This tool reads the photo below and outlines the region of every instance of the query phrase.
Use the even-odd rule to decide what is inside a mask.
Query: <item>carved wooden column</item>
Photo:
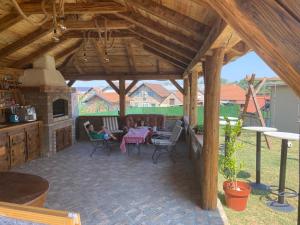
[[[189,79],[188,77],[183,80],[184,82],[184,88],[183,105],[183,115],[185,116],[189,116],[190,100],[190,88]]]
[[[204,103],[204,131],[203,148],[201,156],[202,163],[201,174],[201,197],[200,204],[203,209],[216,209],[217,205],[218,173],[218,165],[219,143],[219,116],[220,94],[220,74],[224,57],[224,48],[220,48],[213,50],[212,56],[206,56],[204,71],[205,92]]]
[[[198,72],[196,71],[192,71],[192,72],[190,75],[190,103],[189,108],[190,106],[189,115],[189,123],[191,127],[194,127],[196,124],[197,126],[197,105],[198,87]]]
[[[125,91],[125,80],[121,79],[123,80],[119,80],[119,102],[120,106],[119,104],[120,110],[120,117],[124,117],[126,113],[126,104],[125,100],[126,96]]]

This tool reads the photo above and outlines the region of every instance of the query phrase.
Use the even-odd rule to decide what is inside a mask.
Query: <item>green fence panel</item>
[[[126,113],[129,114],[162,114],[166,116],[182,116],[183,114],[183,106],[174,106],[170,107],[129,107],[126,109]],[[227,116],[238,117],[240,113],[240,106],[238,105],[221,105],[220,108],[220,116]],[[85,112],[83,105],[79,106],[79,111],[81,116],[103,116],[107,115],[112,116],[117,116],[118,114],[118,110],[103,112]],[[198,106],[198,124],[203,124],[204,116],[204,107],[202,106]]]

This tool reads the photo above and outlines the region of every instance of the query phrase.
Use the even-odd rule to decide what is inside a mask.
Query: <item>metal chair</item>
[[[173,162],[175,162],[174,158],[173,157],[173,153],[175,150],[175,148],[181,133],[183,128],[180,126],[175,126],[175,127],[172,132],[172,135],[167,139],[165,139],[165,137],[162,138],[158,136],[158,137],[150,139],[155,147],[152,157],[153,163],[156,164],[161,154],[165,153],[169,153],[170,156]]]
[[[171,136],[173,132],[177,125],[178,126],[182,126],[182,122],[183,123],[181,120],[177,120],[174,127],[172,131],[158,131],[155,133],[159,136],[171,137],[169,136]]]
[[[108,151],[108,155],[110,155],[110,149],[111,151],[108,140],[102,139],[95,139],[91,137],[90,133],[87,128],[87,124],[88,125],[91,123],[88,121],[86,121],[83,125],[87,135],[89,137],[89,141],[91,142],[93,146],[93,150],[90,155],[90,157],[92,157],[94,153],[95,153],[97,149],[107,149]]]
[[[109,116],[111,117],[102,117],[102,119],[104,127],[105,127],[113,134],[124,133],[122,132],[124,131],[119,129],[118,121],[118,117],[114,116]]]

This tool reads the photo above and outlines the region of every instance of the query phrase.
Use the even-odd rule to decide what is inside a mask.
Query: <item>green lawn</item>
[[[275,197],[265,192],[252,191],[248,202],[248,206],[246,210],[242,212],[236,212],[226,207],[223,194],[222,185],[224,180],[223,176],[219,173],[219,197],[224,206],[225,211],[228,217],[230,224],[235,225],[247,225],[249,224],[254,225],[258,224],[287,225],[293,225],[297,223],[297,206],[298,198],[288,199],[288,202],[295,207],[295,211],[291,213],[286,213],[274,211],[266,206],[265,202],[268,197]],[[281,140],[270,138],[272,145],[272,150],[267,149],[263,136],[262,138],[263,142],[262,147],[261,181],[266,184],[278,185],[279,179],[280,157]],[[242,135],[239,137],[243,144],[243,149],[238,153],[238,157],[244,164],[243,169],[238,179],[249,181],[255,181],[255,152],[256,134],[248,131],[242,131]],[[299,180],[298,175],[298,165],[299,161],[298,144],[297,142],[292,142],[292,147],[288,151],[286,182],[286,186],[295,190],[298,191]],[[224,132],[222,129],[220,137],[220,143],[224,144]]]

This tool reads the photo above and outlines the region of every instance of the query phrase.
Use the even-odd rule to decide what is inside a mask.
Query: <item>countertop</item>
[[[21,128],[23,128],[29,125],[41,123],[41,121],[40,121],[36,120],[38,121],[27,122],[11,123],[1,123],[0,126],[0,132],[6,132],[12,129]]]

